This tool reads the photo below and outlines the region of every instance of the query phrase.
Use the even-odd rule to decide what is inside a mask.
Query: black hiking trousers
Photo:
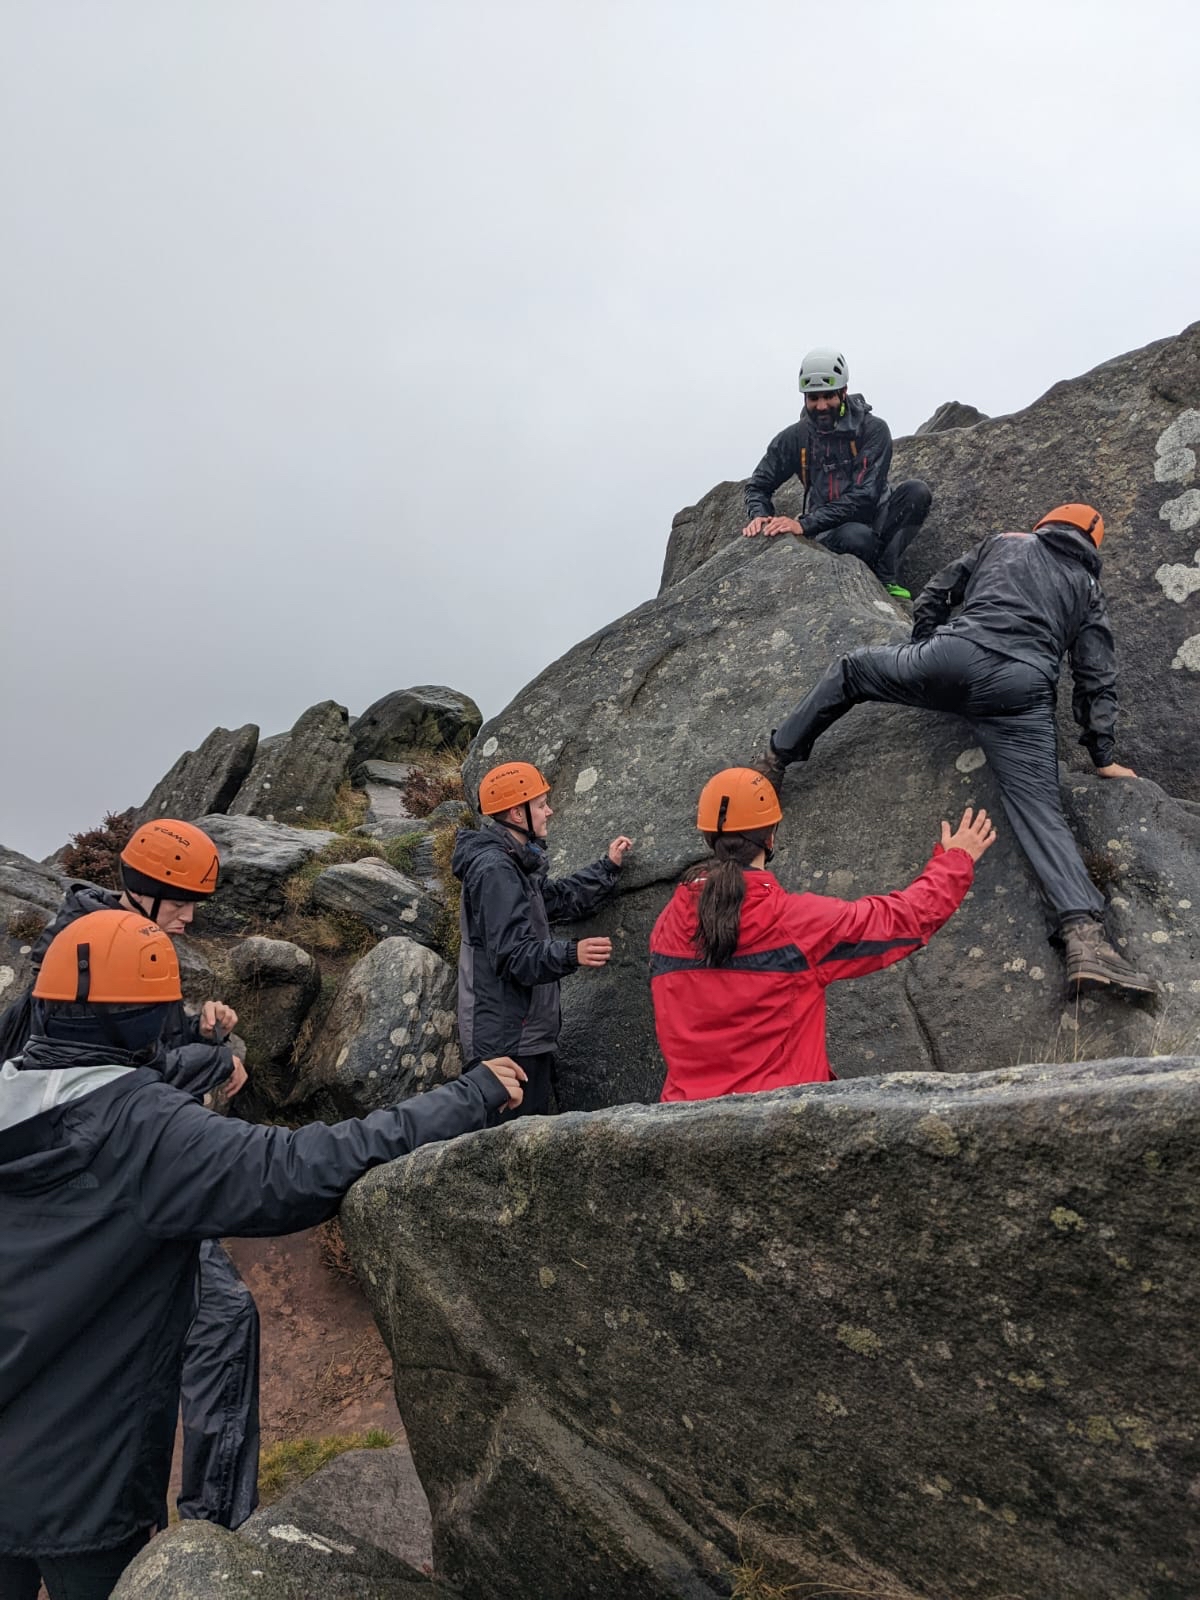
[[[966,719],[995,774],[1009,822],[1040,883],[1059,926],[1080,915],[1102,919],[1105,901],[1089,876],[1063,811],[1058,774],[1054,687],[1038,668],[1000,655],[956,634],[936,633],[920,642],[855,650],[834,663],[812,691],[773,733],[772,746],[783,761],[806,760],[819,736],[859,702],[876,701],[955,713]]]
[[[181,1519],[210,1521],[233,1530],[256,1509],[260,1438],[259,1407],[259,1318],[253,1296],[219,1242],[206,1239],[200,1246],[196,1312],[185,1343],[181,1383],[183,1440],[181,1488],[177,1503]]]
[[[813,541],[834,552],[854,554],[873,570],[883,584],[899,584],[903,556],[928,516],[932,501],[932,493],[924,481],[915,479],[901,482],[892,488],[889,496],[872,524],[861,522],[843,523],[816,535]]]
[[[490,1113],[487,1125],[491,1127],[520,1117],[550,1115],[551,1090],[556,1087],[557,1056],[553,1051],[510,1057],[527,1073],[527,1080],[523,1087],[523,1098],[521,1106],[514,1111],[504,1110]]]
[[[145,1529],[116,1547],[101,1551],[87,1551],[64,1556],[20,1557],[0,1554],[0,1600],[37,1600],[43,1582],[51,1600],[107,1600],[124,1570],[149,1541],[152,1529]]]

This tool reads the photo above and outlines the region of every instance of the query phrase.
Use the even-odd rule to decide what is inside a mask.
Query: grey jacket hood
[[[68,1135],[60,1118],[45,1115],[136,1073],[132,1067],[100,1064],[71,1068],[19,1070],[15,1063],[6,1061],[0,1069],[0,1192],[33,1194],[68,1181],[88,1168],[104,1132],[103,1119],[85,1115],[75,1119]]]

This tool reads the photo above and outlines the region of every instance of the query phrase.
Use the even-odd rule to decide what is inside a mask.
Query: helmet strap
[[[151,898],[151,909],[147,912],[144,905],[127,887],[124,891],[125,898],[153,923],[157,924],[160,911],[163,901],[163,897]]]

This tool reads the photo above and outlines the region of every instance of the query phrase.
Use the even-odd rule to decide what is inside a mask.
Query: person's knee
[[[903,496],[905,521],[915,524],[921,524],[928,517],[932,504],[933,495],[931,489],[923,480],[914,479],[905,481],[893,491],[897,496]]]
[[[819,541],[828,549],[836,553],[851,554],[869,563],[874,553],[876,538],[873,528],[866,524],[852,522],[843,524],[827,532]]]

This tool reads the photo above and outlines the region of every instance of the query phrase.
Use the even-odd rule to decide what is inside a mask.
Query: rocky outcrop
[[[464,774],[468,793],[494,761],[519,757],[536,762],[554,783],[550,872],[559,874],[594,859],[617,832],[632,836],[636,851],[621,875],[621,898],[586,929],[615,938],[611,966],[565,979],[559,1092],[567,1107],[584,1108],[658,1096],[662,1072],[653,1033],[646,955],[651,926],[684,869],[707,853],[694,827],[696,797],[706,779],[723,766],[756,760],[768,732],[837,654],[860,645],[899,642],[908,635],[908,620],[858,561],[791,539],[728,544],[689,577],[578,646],[527,687],[479,736]],[[1188,907],[1200,905],[1200,809],[1170,800],[1150,783],[1118,784],[1072,774],[1068,788],[1083,847],[1113,891],[1112,932],[1163,984],[1175,986],[1164,1015],[1100,997],[1065,1007],[1061,959],[1048,943],[1037,884],[1004,822],[998,790],[967,725],[952,716],[864,705],[841,721],[784,784],[785,819],[773,868],[785,887],[852,898],[901,887],[924,866],[943,817],[957,818],[965,804],[983,804],[999,818],[1001,840],[983,861],[969,901],[926,951],[873,978],[830,987],[830,1056],[840,1076],[898,1070],[994,1067],[1051,1053],[1100,1056],[1151,1053],[1165,1026],[1179,1037],[1200,1028],[1200,994],[1195,990],[1200,931]]]
[[[58,870],[0,845],[0,1011],[4,1010],[25,993],[32,979],[31,947],[57,909],[67,880]]]
[[[197,822],[216,842],[220,859],[220,888],[203,912],[206,927],[239,931],[247,920],[276,917],[283,911],[285,881],[338,836],[334,832],[318,829],[300,829],[252,816],[203,816]]]
[[[455,1078],[462,1068],[455,1032],[455,973],[437,954],[408,938],[391,936],[377,945],[348,972],[307,1058],[295,1096],[296,1102],[312,1102],[322,1113],[338,1117],[359,1116]]]
[[[1193,1338],[1200,1302],[1193,1262],[1200,1175],[1200,1059],[1026,1067],[974,1076],[914,1075],[526,1123],[421,1151],[362,1179],[341,1209],[343,1231],[395,1361],[397,1397],[433,1515],[436,1568],[478,1600],[570,1600],[599,1594],[668,1599],[727,1596],[739,1566],[790,1592],[919,1597],[1016,1594],[1050,1600],[1125,1595],[1181,1600],[1200,1591],[1200,1526],[1192,1512],[1200,1455]]]
[[[439,749],[444,746],[464,750],[482,723],[482,716],[474,701],[456,690],[441,685],[416,687],[392,692],[378,700],[352,723],[355,763],[376,760],[392,762],[406,760],[419,748]]]
[[[391,1456],[391,1451],[362,1451],[337,1460],[270,1507],[257,1513],[234,1534],[210,1522],[182,1521],[152,1541],[124,1573],[113,1593],[113,1600],[200,1600],[219,1595],[224,1600],[459,1600],[457,1591],[424,1575],[411,1564],[357,1531],[370,1511],[368,1496],[380,1489],[378,1463],[365,1475],[354,1465],[365,1457]],[[363,1479],[357,1499],[347,1490],[358,1475]]]
[[[200,816],[227,812],[252,767],[259,739],[259,728],[251,723],[235,730],[215,728],[196,750],[185,752],[156,786],[134,817],[135,823],[162,816],[193,820]]]
[[[262,740],[252,768],[229,808],[230,814],[256,816],[281,822],[324,821],[332,817],[337,790],[347,777],[352,751],[347,709],[332,701],[324,701],[304,711],[289,733]]]
[[[956,401],[950,401],[944,403],[923,423],[915,431],[916,435],[920,436],[943,432],[953,429],[973,427],[976,423],[988,420],[986,414],[971,405]]]
[[[1200,723],[1200,322],[1180,334],[1114,360],[1053,388],[1022,412],[897,441],[891,478],[924,478],[934,490],[933,510],[906,563],[906,577],[914,592],[939,568],[991,531],[1029,527],[1044,512],[1063,501],[1090,501],[1102,510],[1107,526],[1104,579],[1121,665],[1120,759],[1181,797],[1200,800],[1200,763],[1185,732]],[[741,484],[725,483],[675,519],[664,566],[662,594],[739,536],[745,517]],[[794,481],[776,500],[780,512],[798,515],[799,493]],[[1065,747],[1079,762],[1067,701],[1061,717]]]
[[[436,947],[442,919],[441,903],[410,877],[377,857],[366,857],[353,862],[330,866],[316,878],[312,891],[313,904],[323,909],[345,913],[358,918],[378,937],[399,934],[431,947]]]
[[[236,988],[227,998],[238,1010],[254,1070],[248,1095],[253,1094],[253,1105],[274,1109],[282,1107],[295,1086],[295,1073],[291,1063],[297,1036],[321,988],[321,973],[311,954],[289,941],[253,936],[237,941],[229,953],[229,964]]]

